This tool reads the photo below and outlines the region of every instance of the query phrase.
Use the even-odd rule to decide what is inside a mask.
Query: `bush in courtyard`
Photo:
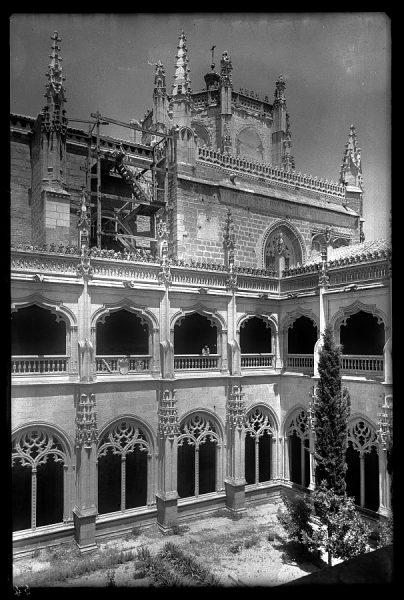
[[[116,586],[115,581],[115,573],[113,570],[109,569],[109,571],[108,569],[105,576],[106,578],[106,586],[109,587],[114,587]]]
[[[393,519],[392,517],[382,522],[379,529],[378,533],[377,548],[381,548],[393,543]]]
[[[302,532],[302,542],[311,550],[323,550],[328,553],[328,563],[331,567],[333,558],[338,558],[345,560],[364,553],[368,550],[368,543],[371,530],[356,511],[354,499],[340,494],[336,494],[333,489],[328,489],[325,481],[312,493],[312,499],[314,511],[320,522],[319,527],[311,533]]]
[[[309,501],[305,498],[295,498],[290,500],[286,496],[283,498],[286,511],[282,511],[279,507],[277,514],[278,521],[281,523],[287,533],[290,540],[300,543],[303,543],[304,539],[304,535],[312,535],[313,530],[310,523],[310,519],[312,512],[312,507]]]

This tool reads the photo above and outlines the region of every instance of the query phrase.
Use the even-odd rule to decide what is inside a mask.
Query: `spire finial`
[[[352,185],[362,189],[363,185],[361,161],[361,151],[357,144],[357,138],[355,124],[351,124],[347,144],[346,142],[340,174],[340,182],[346,185]]]
[[[213,45],[211,48],[212,58],[211,69],[213,72],[215,67],[214,58],[214,51],[216,47],[216,45]]]
[[[62,60],[63,60],[59,54],[60,50],[59,42],[62,41],[56,30],[51,37],[52,42],[51,49],[52,53],[50,55],[51,61],[48,67],[47,78],[48,76],[48,82],[46,85],[46,90],[45,97],[49,97],[51,95],[59,95],[61,100],[66,101],[65,93],[65,89],[62,82],[66,79],[62,73]]]
[[[223,51],[220,66],[221,70],[220,71],[220,77],[221,85],[227,87],[232,87],[231,71],[233,70],[232,63],[227,51]]]
[[[277,79],[276,84],[274,96],[275,98],[273,106],[275,108],[279,106],[287,104],[286,103],[285,94],[286,82],[283,74],[280,74]]]
[[[179,37],[179,41],[177,47],[176,63],[175,67],[174,80],[172,94],[174,96],[182,95],[183,96],[188,96],[191,91],[190,84],[191,82],[189,76],[190,70],[188,66],[188,62],[189,60],[187,54],[188,49],[186,45],[187,38],[186,37],[184,31],[182,31]]]

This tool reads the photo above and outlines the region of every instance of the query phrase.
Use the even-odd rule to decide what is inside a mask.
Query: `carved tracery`
[[[290,422],[287,432],[287,435],[293,435],[295,432],[297,436],[303,440],[308,438],[309,434],[308,417],[307,412],[303,409],[294,416]]]
[[[252,437],[257,438],[262,437],[265,433],[269,435],[274,435],[274,425],[272,420],[270,416],[259,407],[250,412],[248,416],[246,426],[246,432]]]
[[[197,448],[208,440],[214,443],[219,443],[219,436],[213,423],[205,416],[199,413],[197,413],[192,415],[181,425],[180,432],[178,439],[178,446],[182,446],[185,440],[186,440],[188,444],[194,446]]]
[[[362,420],[358,420],[349,424],[348,429],[348,441],[352,443],[353,448],[358,451],[362,455],[365,453],[370,453],[373,447],[377,448],[377,436],[376,432],[369,424]]]
[[[137,447],[142,451],[146,451],[150,454],[150,446],[143,431],[141,429],[127,421],[122,421],[109,430],[101,439],[98,451],[98,458],[106,455],[109,449],[111,449],[112,453],[124,456],[134,451],[135,447]]]

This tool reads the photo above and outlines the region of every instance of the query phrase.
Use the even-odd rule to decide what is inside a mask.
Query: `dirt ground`
[[[158,553],[168,540],[175,544],[198,561],[220,579],[223,586],[272,586],[287,582],[312,572],[318,571],[320,568],[310,563],[298,563],[289,556],[286,547],[286,537],[276,518],[277,505],[263,504],[247,508],[242,519],[236,521],[226,516],[223,510],[209,516],[205,516],[182,523],[184,529],[188,530],[178,535],[163,536],[155,524],[124,536],[99,543],[99,549],[90,556],[96,556],[112,549],[129,550],[147,546],[152,554]],[[48,571],[61,562],[73,565],[80,561],[80,555],[72,542],[55,548],[41,550],[35,558],[15,558],[13,568],[15,585],[19,585],[19,575],[23,576],[25,580],[29,572],[33,574],[32,584],[34,585],[38,571]],[[116,587],[146,586],[151,584],[149,579],[133,579],[134,561],[108,568],[114,572]],[[91,587],[106,586],[106,568],[92,573],[53,584],[55,586],[87,586]],[[277,533],[273,541],[268,540],[268,534],[271,530]]]

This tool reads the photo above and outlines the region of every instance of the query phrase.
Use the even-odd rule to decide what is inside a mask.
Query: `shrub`
[[[310,522],[310,520],[312,509],[311,505],[307,499],[297,498],[290,500],[286,497],[284,497],[284,503],[287,511],[283,511],[279,507],[277,514],[278,521],[282,524],[290,539],[297,542],[302,543],[304,538],[304,534],[311,535],[313,531]]]
[[[106,586],[109,587],[114,587],[116,586],[115,581],[115,572],[112,570],[107,570],[105,577],[106,577]]]
[[[229,552],[233,554],[235,554],[239,553],[242,547],[242,544],[238,543],[235,543],[230,546],[229,547]]]
[[[255,546],[260,542],[260,537],[257,535],[255,535],[245,541],[244,543],[244,547],[247,549],[248,549]]]
[[[378,531],[377,548],[381,548],[393,543],[393,518],[391,517],[387,520],[382,522]]]
[[[134,538],[135,536],[135,538],[140,536],[142,532],[142,528],[140,526],[136,526],[132,528],[131,533]]]

